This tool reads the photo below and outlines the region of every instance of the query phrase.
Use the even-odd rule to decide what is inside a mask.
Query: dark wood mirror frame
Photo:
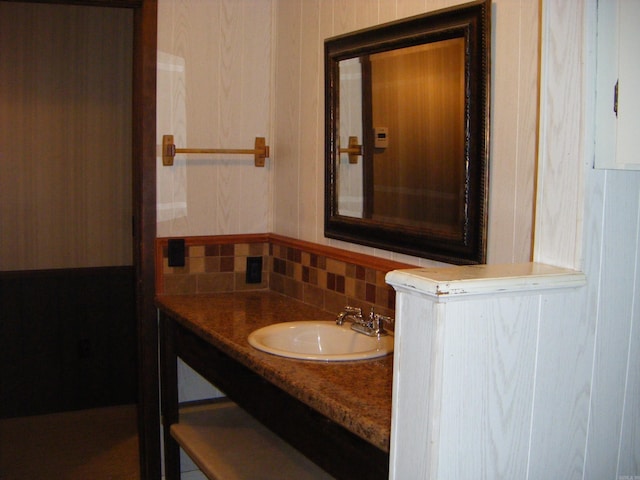
[[[325,45],[325,234],[327,237],[454,264],[480,264],[486,262],[487,213],[488,197],[490,54],[490,0],[483,0],[437,11],[327,39]],[[465,91],[465,177],[464,184],[465,208],[459,232],[453,236],[434,230],[341,215],[338,211],[338,189],[336,184],[339,155],[339,61],[401,48],[461,37],[465,39],[465,71],[464,75]],[[371,106],[363,106],[363,111],[371,111]]]

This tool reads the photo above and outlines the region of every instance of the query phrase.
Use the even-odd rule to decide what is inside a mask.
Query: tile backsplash
[[[156,288],[157,294],[191,294],[269,289],[297,299],[332,313],[337,313],[346,305],[358,306],[367,312],[372,306],[380,313],[393,316],[395,308],[395,292],[384,280],[387,271],[398,268],[410,268],[410,266],[378,259],[337,249],[275,235],[264,235],[260,234],[213,237],[186,237],[185,267],[169,267],[167,239],[157,238],[157,273]],[[261,283],[246,283],[246,266],[248,257],[262,257]]]

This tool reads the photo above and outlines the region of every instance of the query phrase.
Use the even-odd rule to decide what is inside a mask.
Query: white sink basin
[[[371,359],[383,356],[393,352],[393,336],[370,337],[351,330],[350,324],[338,325],[333,321],[294,321],[275,324],[259,329],[251,333],[248,338],[250,345],[259,350],[276,355],[291,358],[309,360],[332,361],[345,361]]]

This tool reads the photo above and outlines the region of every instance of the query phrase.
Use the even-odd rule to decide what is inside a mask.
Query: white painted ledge
[[[586,284],[586,275],[579,271],[544,264],[533,263],[494,265],[480,265],[407,269],[391,271],[385,277],[387,283],[394,287],[396,291],[419,294],[432,297],[433,301],[440,302],[463,299],[473,296],[532,292],[580,287]]]

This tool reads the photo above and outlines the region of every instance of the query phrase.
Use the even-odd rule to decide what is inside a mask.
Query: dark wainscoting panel
[[[137,391],[136,336],[134,267],[113,267],[14,272],[0,272],[0,418],[23,416],[123,404],[136,402]]]

